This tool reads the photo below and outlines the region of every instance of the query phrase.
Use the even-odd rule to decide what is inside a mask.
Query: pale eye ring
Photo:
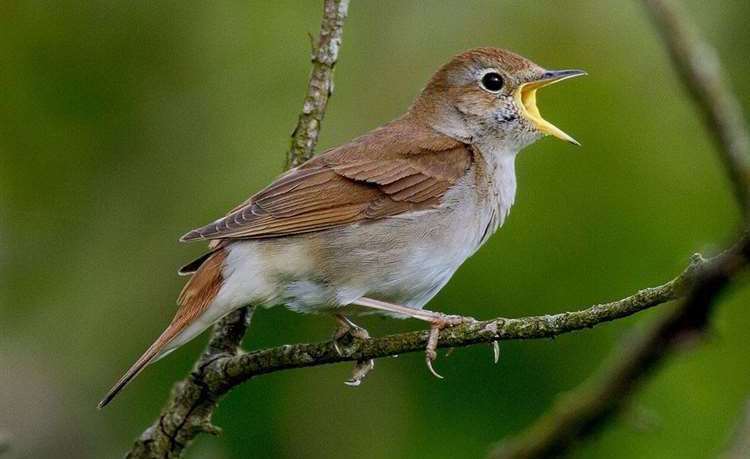
[[[504,85],[504,81],[502,77],[498,72],[494,71],[489,71],[483,75],[480,81],[481,87],[486,90],[493,93],[497,93],[501,91]]]

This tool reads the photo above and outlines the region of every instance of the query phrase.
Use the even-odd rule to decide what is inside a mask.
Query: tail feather
[[[199,334],[213,322],[215,314],[206,314],[208,307],[217,295],[223,283],[222,269],[226,255],[225,250],[217,250],[201,266],[185,286],[178,300],[179,308],[174,318],[170,324],[159,337],[127,371],[110,390],[98,404],[99,409],[104,407],[148,365],[175,348],[183,344]],[[212,320],[200,319],[205,315],[210,317],[205,317]]]
[[[178,334],[184,326],[177,328],[173,322],[160,336],[141,356],[127,371],[108,392],[103,399],[99,402],[98,407],[100,409],[104,407],[126,386],[150,363],[160,356],[162,349],[169,344]]]
[[[212,254],[211,252],[208,252],[188,263],[179,268],[178,275],[183,276],[191,275],[197,271],[200,267]]]

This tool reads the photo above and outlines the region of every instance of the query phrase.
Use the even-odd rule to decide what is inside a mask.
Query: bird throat
[[[485,201],[481,206],[489,213],[487,220],[487,228],[482,242],[491,236],[498,228],[502,226],[510,211],[515,201],[516,189],[515,161],[518,151],[508,149],[504,143],[498,142],[496,145],[492,143],[481,145],[478,149],[483,160],[480,167],[485,171],[478,171],[479,183],[477,183],[480,198]]]

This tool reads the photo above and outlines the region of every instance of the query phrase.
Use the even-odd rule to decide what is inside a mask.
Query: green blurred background
[[[104,412],[94,409],[99,398],[170,320],[181,283],[175,268],[202,251],[203,246],[177,244],[178,235],[214,219],[279,174],[309,75],[309,33],[317,34],[322,6],[316,1],[121,2],[2,1],[0,7],[0,434],[11,437],[13,457],[118,457],[156,416],[173,382],[186,373],[205,342],[205,335],[147,370]],[[325,120],[320,149],[339,144],[401,114],[434,70],[456,52],[479,45],[507,47],[549,68],[584,68],[591,76],[544,91],[539,104],[545,116],[582,141],[581,149],[548,138],[527,149],[518,159],[519,195],[506,226],[460,270],[430,308],[482,318],[559,312],[621,297],[672,278],[695,250],[711,253],[733,237],[739,216],[713,148],[638,1],[504,1],[420,2],[353,0],[336,75],[336,89]],[[420,353],[382,360],[360,388],[345,387],[350,364],[275,373],[252,380],[228,394],[214,418],[226,433],[219,438],[201,437],[187,455],[192,458],[331,458],[481,458],[493,442],[528,425],[560,394],[576,386],[612,352],[623,351],[621,336],[655,318],[659,311],[551,340],[503,344],[501,362],[493,366],[489,347],[462,348],[436,363],[445,380],[430,377]],[[637,395],[633,409],[574,455],[586,458],[706,458],[722,452],[750,390],[748,290],[734,289],[721,303],[707,344],[671,360]],[[747,1],[691,2],[686,6],[708,39],[716,45],[746,112],[750,110],[750,33],[746,32],[750,5]],[[245,344],[250,349],[329,337],[334,323],[328,317],[300,316],[278,308],[257,313]],[[374,335],[424,327],[421,323],[372,318],[360,320]]]

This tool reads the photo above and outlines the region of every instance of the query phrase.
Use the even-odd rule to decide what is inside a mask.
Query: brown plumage
[[[312,232],[352,223],[377,219],[432,207],[438,204],[441,197],[470,167],[472,159],[471,147],[438,133],[426,126],[419,126],[409,116],[388,124],[349,143],[320,155],[288,173],[235,209],[222,219],[184,235],[180,240],[211,239],[264,238]]]
[[[193,275],[179,296],[177,313],[168,327],[99,403],[103,406],[148,364],[196,336],[209,325],[236,308],[249,304],[269,305],[284,304],[297,312],[327,312],[356,311],[356,307],[431,321],[432,329],[426,360],[431,366],[439,328],[451,323],[443,315],[421,309],[445,285],[456,270],[502,224],[516,197],[515,156],[521,149],[547,134],[575,143],[572,138],[542,118],[536,106],[536,89],[584,73],[580,71],[548,71],[509,51],[493,48],[479,48],[460,54],[438,70],[405,115],[346,144],[323,153],[282,176],[218,220],[185,234],[181,241],[208,240],[210,252],[180,268],[180,274]]]

